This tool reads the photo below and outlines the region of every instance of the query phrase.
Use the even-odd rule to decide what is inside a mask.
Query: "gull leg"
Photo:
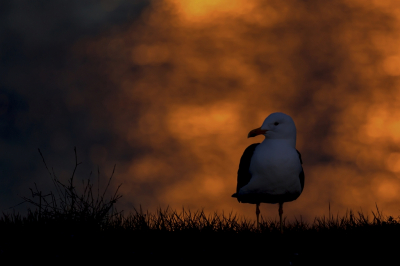
[[[257,224],[257,229],[259,229],[259,216],[260,212],[259,207],[260,203],[257,203],[256,206],[256,210]]]
[[[280,224],[280,228],[282,234],[283,232],[282,218],[283,210],[283,204],[281,201],[279,204],[279,208]]]

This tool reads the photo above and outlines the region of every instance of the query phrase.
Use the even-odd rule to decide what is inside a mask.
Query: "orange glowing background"
[[[77,70],[64,78],[73,88],[91,76],[93,80],[85,92],[71,89],[66,99],[67,106],[72,110],[89,106],[92,114],[106,114],[109,128],[131,149],[138,152],[127,161],[117,162],[116,184],[123,182],[119,207],[128,212],[141,204],[144,209],[154,210],[158,207],[204,209],[208,212],[234,212],[254,219],[255,205],[239,204],[231,195],[236,190],[236,176],[240,157],[247,146],[262,139],[247,139],[247,133],[260,125],[270,113],[279,111],[289,114],[295,121],[297,128],[297,148],[302,154],[305,177],[305,187],[302,195],[295,201],[284,205],[284,213],[290,221],[294,217],[312,220],[316,216],[327,214],[329,201],[333,213],[343,214],[348,209],[368,211],[375,209],[375,203],[388,215],[399,215],[400,181],[400,3],[396,1],[339,1],[179,0],[154,1],[136,21],[124,27],[117,26],[97,36],[81,39],[75,43],[71,52],[71,60],[83,62]],[[124,147],[103,145],[92,147],[92,161],[113,164],[110,148],[115,153]],[[261,214],[270,218],[278,217],[278,205],[262,204]],[[106,89],[112,92],[105,98],[100,98]]]

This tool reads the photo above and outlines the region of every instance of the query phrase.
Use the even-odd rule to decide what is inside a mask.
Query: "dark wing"
[[[237,186],[236,193],[233,194],[232,197],[237,197],[237,194],[242,187],[248,184],[251,178],[251,174],[249,170],[252,156],[255,150],[255,148],[261,143],[256,143],[247,147],[244,152],[240,160],[238,172],[237,177]]]
[[[304,172],[302,167],[302,170],[299,175],[300,182],[301,184],[301,188],[303,192],[304,184],[304,179],[305,177]],[[302,165],[302,161],[300,152],[296,149],[297,152],[299,156],[300,162]]]

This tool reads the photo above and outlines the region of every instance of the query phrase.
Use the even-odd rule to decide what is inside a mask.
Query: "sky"
[[[22,201],[21,196],[29,197],[35,182],[43,191],[55,190],[38,151],[38,147],[59,179],[66,182],[75,168],[74,147],[82,164],[78,166],[77,179],[97,180],[97,168],[100,172],[100,187],[105,188],[115,164],[116,168],[110,192],[122,183],[120,191],[123,196],[116,206],[127,213],[140,206],[151,211],[168,206],[174,209],[204,210],[209,213],[235,213],[254,220],[255,205],[241,204],[231,196],[235,191],[239,160],[245,148],[253,143],[262,141],[264,137],[246,138],[249,131],[260,126],[269,113],[282,112],[292,116],[297,128],[297,148],[302,154],[305,182],[303,193],[297,200],[284,204],[284,214],[290,220],[301,218],[312,222],[315,216],[327,215],[329,203],[332,213],[342,215],[348,210],[361,211],[372,216],[376,204],[386,215],[399,216],[400,194],[400,2],[387,0],[337,0],[333,1],[301,0],[228,0],[86,1],[35,1],[22,0],[0,2],[0,181],[0,210],[5,211]],[[278,218],[278,205],[261,204],[261,216],[271,219]],[[21,212],[30,205],[17,206]]]

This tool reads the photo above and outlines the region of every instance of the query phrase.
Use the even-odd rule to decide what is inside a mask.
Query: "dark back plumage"
[[[301,188],[303,192],[304,186],[304,179],[305,177],[303,168],[302,166],[302,170],[299,175],[300,182],[301,184]],[[301,157],[301,156],[300,152],[296,149],[297,152],[299,156],[300,162],[302,165],[303,163]]]
[[[233,194],[232,197],[237,197],[237,194],[242,187],[248,184],[252,176],[249,170],[251,161],[251,159],[256,148],[260,143],[256,143],[247,147],[244,152],[240,160],[239,167],[237,175],[237,184],[236,193]]]

